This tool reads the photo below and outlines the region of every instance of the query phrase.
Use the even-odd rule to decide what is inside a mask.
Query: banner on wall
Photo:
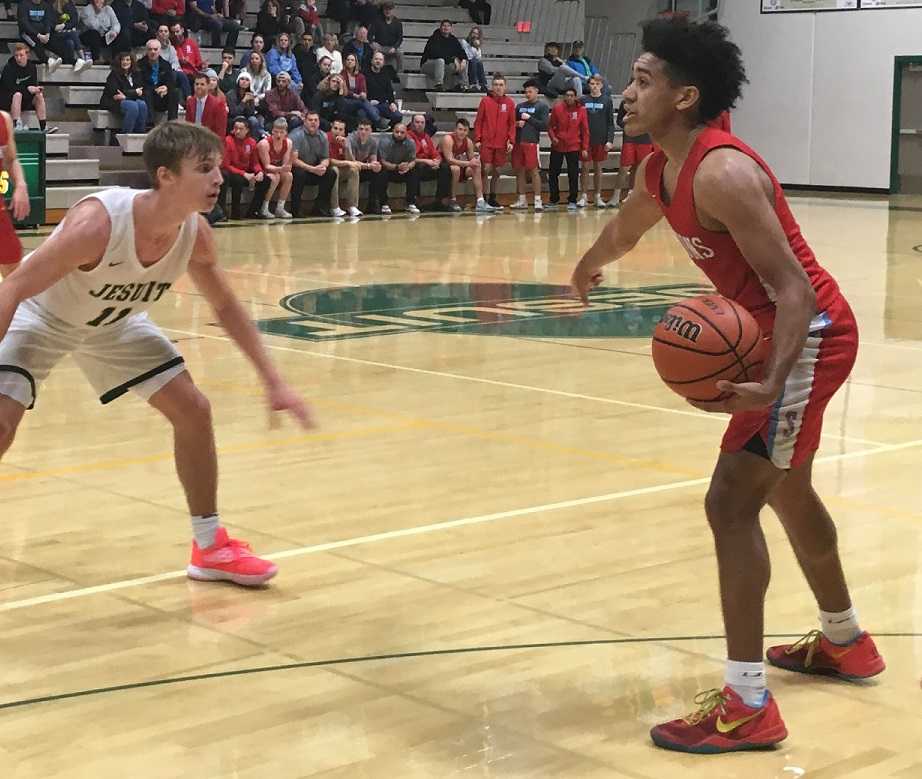
[[[761,13],[777,13],[810,12],[861,10],[905,8],[922,8],[922,0],[761,0]]]
[[[30,197],[30,213],[23,221],[13,223],[18,227],[41,225],[45,223],[46,213],[46,182],[45,171],[46,149],[46,137],[44,133],[33,131],[17,131],[14,136],[18,155]],[[8,210],[15,186],[6,165],[0,176],[0,194],[3,198]]]

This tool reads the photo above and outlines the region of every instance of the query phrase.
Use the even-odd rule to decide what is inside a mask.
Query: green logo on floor
[[[592,292],[587,310],[571,298],[567,287],[553,285],[500,283],[415,284],[395,283],[305,291],[282,298],[280,305],[295,316],[256,321],[263,333],[313,341],[331,341],[425,331],[447,333],[556,338],[648,337],[667,308],[681,299],[713,292],[712,287],[698,283],[673,284],[632,288],[601,288]]]

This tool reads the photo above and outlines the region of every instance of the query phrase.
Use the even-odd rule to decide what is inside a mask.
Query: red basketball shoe
[[[765,704],[758,709],[745,705],[739,695],[727,685],[723,690],[713,689],[698,694],[694,699],[699,709],[686,717],[655,726],[650,733],[652,739],[657,746],[671,750],[691,753],[710,754],[737,751],[767,749],[786,738],[787,731],[774,698],[767,692]]]
[[[838,645],[829,641],[821,631],[815,629],[793,644],[770,647],[765,654],[769,663],[782,669],[803,673],[831,676],[849,680],[868,678],[881,673],[885,668],[885,662],[878,652],[873,640],[867,632],[863,632],[852,642],[846,645]]]
[[[193,579],[203,581],[230,581],[243,586],[259,586],[275,576],[278,570],[276,565],[253,554],[248,543],[230,538],[223,527],[218,529],[214,545],[203,550],[193,540],[190,564],[187,567],[187,575]]]

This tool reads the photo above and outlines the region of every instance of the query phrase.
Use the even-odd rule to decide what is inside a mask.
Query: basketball
[[[717,390],[716,381],[725,380],[736,383],[759,381],[768,350],[759,326],[750,313],[740,305],[719,295],[714,294],[688,299],[669,308],[654,330],[652,349],[653,362],[659,375],[669,388],[686,399],[707,402],[725,399],[730,396]]]

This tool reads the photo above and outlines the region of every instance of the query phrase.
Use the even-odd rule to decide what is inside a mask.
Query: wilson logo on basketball
[[[701,325],[697,323],[683,318],[676,314],[667,312],[661,320],[666,332],[673,332],[685,339],[696,343],[701,332]]]

